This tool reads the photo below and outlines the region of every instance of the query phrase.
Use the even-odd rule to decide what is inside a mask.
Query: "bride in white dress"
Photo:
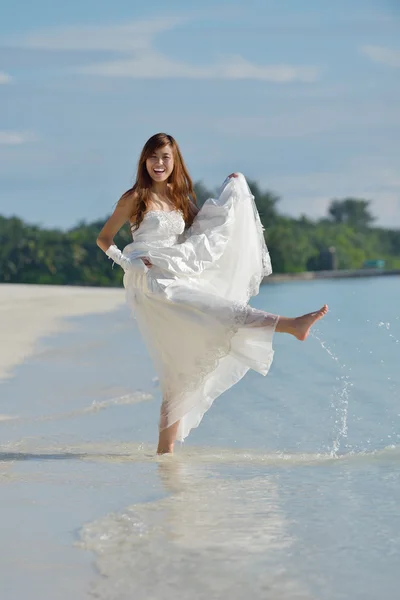
[[[275,332],[292,334],[300,340],[305,340],[313,323],[325,315],[328,309],[325,304],[319,311],[294,318],[286,318],[255,309],[248,305],[249,298],[257,294],[263,277],[273,272],[261,223],[252,194],[243,175],[234,173],[224,181],[217,199],[210,199],[198,210],[192,183],[177,144],[172,136],[160,132],[147,141],[141,153],[135,185],[120,198],[115,210],[99,234],[97,244],[110,258],[124,269],[124,285],[128,302],[135,314],[140,331],[156,369],[163,398],[160,413],[158,454],[172,453],[176,439],[183,441],[193,427],[197,427],[214,399],[241,379],[250,368],[266,376],[273,358],[272,340]],[[133,241],[121,251],[114,244],[113,237],[128,220],[131,226]]]

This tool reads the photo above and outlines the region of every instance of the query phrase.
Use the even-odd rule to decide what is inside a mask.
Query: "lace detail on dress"
[[[150,215],[155,214],[160,216],[160,218],[161,222],[169,220],[170,218],[183,217],[183,212],[180,210],[176,209],[168,211],[164,210],[150,209],[145,213],[144,218],[145,218]]]
[[[147,211],[144,215],[142,222],[137,230],[134,229],[134,224],[131,224],[130,227],[133,234],[140,230],[142,224],[145,219],[153,215],[157,216],[159,223],[161,227],[166,224],[167,224],[169,228],[171,222],[177,221],[181,221],[183,218],[183,212],[177,209],[169,211],[152,209]]]
[[[168,247],[172,246],[178,242],[180,236],[184,230],[185,224],[182,211],[178,210],[164,211],[166,210],[148,210],[145,214],[140,224],[138,229],[134,229],[134,224],[130,225],[133,241],[144,241],[150,247]]]

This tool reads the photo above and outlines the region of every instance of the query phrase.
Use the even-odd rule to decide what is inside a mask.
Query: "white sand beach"
[[[0,326],[1,336],[0,357],[0,380],[12,376],[13,368],[34,354],[35,350],[38,346],[40,338],[61,331],[65,331],[69,326],[65,319],[69,317],[113,311],[125,303],[125,293],[123,289],[78,287],[72,286],[56,286],[25,284],[0,284]]]

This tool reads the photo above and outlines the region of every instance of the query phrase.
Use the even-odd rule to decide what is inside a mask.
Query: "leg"
[[[157,454],[173,453],[175,443],[180,420],[168,426],[168,416],[169,410],[168,393],[164,393],[160,411],[159,434],[159,439],[157,451]]]
[[[179,425],[179,420],[170,426],[166,428],[160,430],[159,435],[159,439],[157,451],[157,454],[164,454],[169,453],[173,454],[174,446]]]
[[[318,320],[325,316],[328,311],[328,306],[324,305],[319,311],[307,314],[294,318],[279,317],[276,327],[276,332],[285,333],[289,333],[301,341],[304,341],[308,336],[311,326]]]

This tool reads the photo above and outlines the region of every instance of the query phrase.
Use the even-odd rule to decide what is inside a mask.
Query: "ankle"
[[[167,444],[169,445],[158,446],[157,450],[157,454],[159,455],[166,454],[173,454],[174,448],[174,444]]]
[[[296,324],[296,318],[279,317],[276,327],[276,332],[283,333],[285,333],[293,335],[295,334]]]

